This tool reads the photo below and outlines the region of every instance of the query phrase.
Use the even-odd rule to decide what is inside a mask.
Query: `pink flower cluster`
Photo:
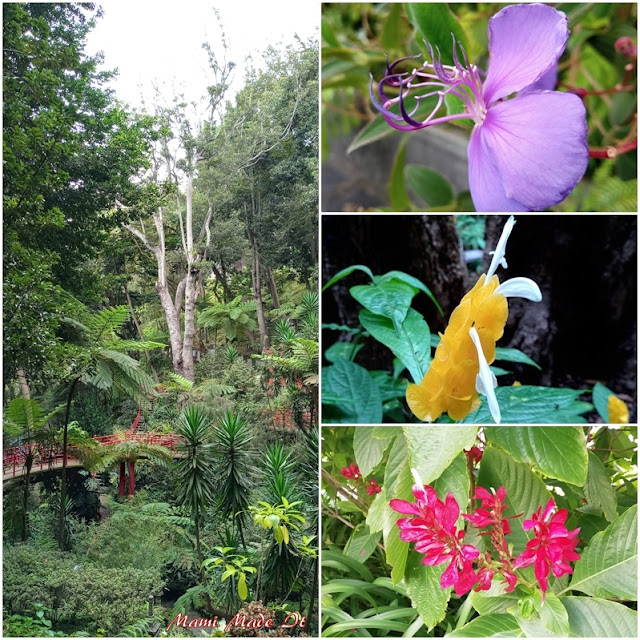
[[[569,562],[580,559],[576,550],[578,529],[569,532],[565,525],[567,518],[567,509],[557,510],[552,498],[542,513],[542,506],[522,525],[526,531],[533,530],[534,537],[528,542],[526,550],[514,559],[505,538],[511,531],[509,520],[523,514],[504,517],[506,494],[504,487],[499,487],[495,494],[482,487],[477,488],[473,498],[481,501],[481,506],[476,508],[472,514],[463,514],[463,518],[479,529],[487,529],[479,535],[489,535],[494,554],[488,551],[483,554],[473,545],[463,544],[465,530],[456,528],[461,509],[453,495],[449,492],[443,502],[432,487],[416,483],[413,487],[415,503],[393,498],[389,503],[393,510],[406,516],[397,521],[401,540],[415,544],[415,550],[424,555],[422,563],[431,567],[449,562],[439,581],[444,589],[452,585],[458,597],[473,589],[477,591],[489,589],[494,574],[501,574],[506,584],[505,592],[513,592],[518,581],[515,570],[534,564],[535,577],[544,595],[548,589],[548,572],[557,577],[573,572]]]
[[[351,463],[349,467],[343,467],[340,472],[343,477],[356,480],[356,483],[361,482],[365,482],[358,467],[355,463]],[[372,478],[364,485],[366,490],[367,495],[371,496],[375,493],[380,493],[382,489],[377,483],[375,479]]]

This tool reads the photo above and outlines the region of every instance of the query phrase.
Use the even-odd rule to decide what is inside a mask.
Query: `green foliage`
[[[100,626],[113,635],[125,625],[131,624],[144,615],[149,594],[158,592],[162,587],[157,575],[145,568],[129,566],[125,572],[120,568],[106,568],[72,555],[28,545],[19,545],[5,548],[3,566],[4,602],[10,613],[31,611],[34,602],[40,602],[50,613],[50,619],[56,627],[70,625],[74,628],[85,628],[94,634]]]
[[[610,434],[606,428],[590,433],[578,427],[474,427],[425,425],[418,427],[324,427],[323,432],[323,608],[323,635],[338,635],[351,629],[376,635],[479,637],[506,635],[511,637],[580,636],[624,637],[637,621],[635,607],[628,602],[637,599],[637,481],[615,476],[613,471],[620,463],[602,448]],[[400,538],[396,521],[402,516],[388,506],[391,498],[413,501],[411,468],[416,469],[425,483],[433,486],[441,500],[451,492],[463,513],[472,513],[477,503],[470,499],[475,486],[493,490],[503,486],[507,493],[505,514],[512,528],[506,539],[514,557],[524,550],[534,531],[522,527],[525,520],[552,497],[558,508],[568,510],[567,527],[571,530],[588,522],[598,530],[590,538],[582,525],[573,575],[551,579],[544,601],[531,568],[516,571],[519,581],[514,592],[506,593],[503,579],[495,577],[488,591],[478,591],[459,598],[439,584],[445,565],[424,566],[421,554]],[[368,497],[356,489],[357,481],[343,477],[339,470],[355,461],[365,482],[376,477],[382,490]],[[619,516],[611,523],[595,514],[607,507],[602,497],[605,476],[610,490],[617,494]],[[460,516],[455,526],[465,532],[464,543],[478,547],[482,553],[491,543]],[[596,453],[590,453],[602,467],[597,478],[600,494],[590,485],[584,454],[596,443]],[[636,472],[635,452],[620,445],[624,463]],[[473,445],[484,448],[482,459],[474,464],[465,454]],[[612,430],[621,437],[633,433],[629,428]],[[384,615],[397,610],[397,617]]]
[[[253,437],[252,430],[242,417],[228,412],[212,430],[212,437],[215,444],[215,453],[216,485],[218,492],[218,505],[224,517],[232,517],[242,537],[245,518],[244,513],[249,504],[249,491],[251,479],[251,452],[249,448]]]

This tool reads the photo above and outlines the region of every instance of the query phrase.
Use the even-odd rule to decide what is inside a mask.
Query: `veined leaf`
[[[589,595],[605,598],[618,598],[637,601],[637,561],[638,557],[637,538],[637,504],[628,509],[607,528],[593,537],[576,564],[572,580],[567,590],[580,591]]]
[[[570,635],[576,637],[593,637],[597,638],[618,637],[637,637],[638,631],[638,625],[637,612],[621,604],[598,598],[584,597],[570,597],[561,598],[569,617]]]
[[[611,483],[611,479],[601,461],[593,452],[589,452],[589,457],[587,481],[584,487],[584,494],[590,504],[602,510],[606,518],[609,522],[613,522],[617,517],[617,500],[616,493]]]
[[[447,634],[445,637],[523,637],[524,633],[521,629],[515,617],[509,614],[504,613],[496,614],[482,615],[468,623],[461,628]]]
[[[516,461],[533,465],[544,474],[583,487],[587,477],[588,459],[585,439],[582,429],[577,426],[522,426],[517,428],[497,426],[486,427],[487,438],[512,455]]]
[[[357,464],[363,477],[367,477],[381,461],[384,453],[389,444],[390,439],[379,439],[374,437],[374,431],[375,427],[361,427],[355,430],[354,441],[354,450]]]
[[[444,619],[452,588],[443,589],[440,585],[440,578],[447,564],[434,567],[423,565],[421,561],[422,555],[414,551],[410,551],[405,572],[405,580],[407,591],[413,606],[418,612],[427,629],[431,630],[434,626]]]

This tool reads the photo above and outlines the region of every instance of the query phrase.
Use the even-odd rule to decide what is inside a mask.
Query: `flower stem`
[[[599,158],[612,159],[621,154],[623,154],[637,148],[637,139],[633,140],[615,147],[613,146],[609,146],[600,149],[596,148],[589,148],[589,157],[594,158]]]

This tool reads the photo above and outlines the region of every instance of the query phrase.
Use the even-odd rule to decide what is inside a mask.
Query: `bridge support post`
[[[121,460],[120,465],[119,488],[119,495],[124,497],[125,493],[125,462]]]
[[[133,496],[135,492],[135,472],[134,470],[135,464],[132,460],[129,464],[129,496]]]

